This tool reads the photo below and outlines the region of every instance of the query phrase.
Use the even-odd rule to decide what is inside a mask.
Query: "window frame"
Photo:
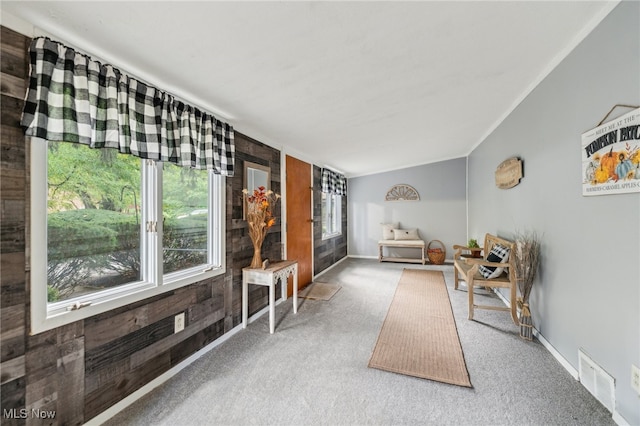
[[[323,230],[322,235],[323,240],[334,238],[342,235],[342,196],[332,193],[322,193],[322,204],[324,208],[325,214],[322,215],[322,226]],[[327,224],[333,224],[331,219],[335,219],[335,230],[333,226],[328,227]],[[324,231],[325,228],[331,228],[331,231],[327,232]]]
[[[140,261],[141,281],[123,284],[111,289],[104,290],[58,302],[49,303],[47,299],[47,273],[48,253],[47,230],[48,180],[47,159],[47,140],[32,137],[30,143],[30,245],[28,265],[30,266],[31,334],[38,333],[80,320],[220,275],[226,273],[225,256],[225,204],[226,180],[224,176],[208,171],[209,203],[210,218],[207,229],[209,240],[207,264],[177,271],[162,276],[162,165],[151,160],[143,160],[141,183],[142,208],[140,225],[141,237]],[[148,232],[145,225],[150,221],[156,221],[158,232]]]

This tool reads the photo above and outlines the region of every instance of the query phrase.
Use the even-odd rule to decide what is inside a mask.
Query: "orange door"
[[[287,228],[286,238],[287,248],[287,260],[298,260],[298,285],[300,290],[312,282],[312,234],[313,230],[311,197],[312,191],[311,177],[313,168],[310,164],[286,155],[286,206]],[[288,295],[292,295],[292,286],[288,287]]]

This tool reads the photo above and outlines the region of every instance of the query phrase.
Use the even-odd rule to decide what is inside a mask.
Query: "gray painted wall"
[[[531,229],[543,234],[542,266],[531,297],[533,324],[571,365],[578,370],[578,351],[580,347],[615,379],[616,410],[629,424],[640,425],[640,399],[630,386],[631,363],[640,366],[640,193],[583,198],[581,186],[581,134],[596,126],[614,104],[640,105],[640,2],[622,2],[518,107],[469,157],[469,229],[472,234],[496,233],[509,237],[517,229]],[[499,163],[512,155],[524,159],[524,178],[519,186],[509,190],[498,190],[494,184],[494,170]],[[611,118],[627,113],[629,109],[620,109]]]
[[[466,158],[457,159],[376,174],[352,178],[348,180],[349,197],[348,202],[348,251],[350,256],[378,256],[377,243],[382,237],[380,224],[386,222],[399,222],[402,229],[418,228],[421,238],[427,242],[436,239],[445,243],[448,260],[453,257],[452,245],[466,243]],[[397,184],[406,184],[415,188],[420,197],[420,201],[385,201],[386,192]],[[410,257],[418,257],[417,250],[408,250],[396,249],[398,255]]]

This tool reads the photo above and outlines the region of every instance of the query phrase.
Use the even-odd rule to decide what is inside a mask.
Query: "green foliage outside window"
[[[49,143],[48,168],[49,195],[48,203],[48,298],[50,302],[67,299],[77,295],[140,280],[141,190],[140,159],[129,155],[121,155],[111,149],[91,149],[83,145],[68,143]],[[165,272],[197,265],[206,261],[207,234],[207,172],[190,170],[171,165],[165,168],[163,187],[163,204],[164,226],[163,251]]]

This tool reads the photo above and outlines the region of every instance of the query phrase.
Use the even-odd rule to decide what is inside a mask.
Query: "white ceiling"
[[[219,116],[230,123],[238,131],[302,159],[356,176],[465,156],[486,137],[568,52],[576,46],[618,2],[589,1],[451,2],[181,2],[62,2],[2,1],[3,23],[10,21],[32,23],[37,29],[33,35],[47,34]]]

